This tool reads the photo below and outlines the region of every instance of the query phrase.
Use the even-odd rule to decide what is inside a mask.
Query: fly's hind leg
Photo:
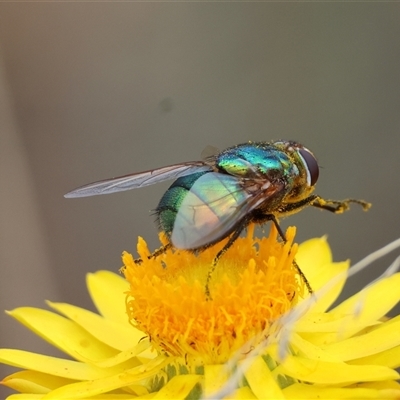
[[[306,277],[295,260],[293,258],[293,264],[298,273],[299,274],[301,279],[304,283],[305,284],[310,295],[313,293],[311,286]],[[279,234],[284,242],[285,244],[287,241],[286,237],[279,224],[275,216],[271,214],[268,219],[270,219],[274,224]]]
[[[240,224],[229,238],[228,242],[225,245],[215,256],[212,263],[207,275],[205,289],[205,293],[207,300],[212,300],[210,291],[210,287],[209,287],[213,272],[214,272],[217,265],[220,259],[232,245],[240,235],[242,231],[248,224],[249,220],[245,218]]]
[[[303,281],[307,288],[307,290],[311,296],[313,293],[313,291],[309,282],[304,274],[297,263],[295,259],[294,258],[292,262],[300,277],[302,281]]]
[[[314,201],[310,204],[315,207],[322,209],[327,210],[336,214],[340,214],[346,211],[350,208],[350,203],[358,204],[362,207],[365,212],[371,207],[371,203],[362,200],[354,199],[345,199],[340,201],[336,200],[332,200],[324,199],[318,196],[317,196]]]
[[[172,248],[172,244],[171,243],[167,243],[167,244],[157,249],[147,257],[148,259],[155,258],[164,253],[171,248]],[[134,262],[139,265],[143,262],[142,258],[137,258],[139,259],[135,259]]]

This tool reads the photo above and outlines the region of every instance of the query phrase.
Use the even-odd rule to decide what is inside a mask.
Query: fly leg
[[[313,292],[311,286],[306,277],[295,260],[293,258],[293,264],[295,268],[300,276],[300,277],[306,286],[309,293],[312,294]],[[272,221],[274,224],[279,234],[284,242],[285,244],[287,241],[286,237],[279,224],[275,216],[271,214],[268,219]]]
[[[350,203],[359,204],[365,212],[371,207],[371,203],[362,200],[352,199],[346,199],[341,201],[333,200],[326,200],[317,195],[312,195],[296,203],[288,203],[278,211],[283,213],[287,212],[291,212],[297,209],[300,209],[308,205],[309,205],[332,212],[336,214],[340,214],[346,211],[350,208]],[[305,284],[310,294],[314,293],[308,281],[298,265],[294,259],[293,264],[297,270],[301,278]],[[277,229],[279,234],[282,238],[285,243],[286,239],[279,225],[275,216],[271,215],[269,219],[274,223]]]
[[[212,300],[209,286],[211,281],[212,275],[220,259],[232,245],[240,235],[243,229],[251,222],[259,222],[272,221],[277,229],[279,235],[282,239],[285,244],[287,241],[286,236],[282,230],[275,215],[271,214],[265,215],[265,214],[261,216],[253,215],[249,217],[244,219],[241,223],[233,233],[226,244],[216,255],[208,272],[206,280],[205,292],[207,300]],[[307,289],[311,295],[313,291],[306,277],[294,259],[293,264],[307,288]],[[309,204],[309,200],[306,204]],[[304,207],[304,204],[300,205]]]
[[[207,300],[212,300],[209,287],[213,272],[214,272],[217,265],[220,259],[232,245],[240,235],[243,229],[247,226],[251,219],[245,218],[240,224],[230,237],[228,241],[222,249],[218,252],[214,258],[210,268],[207,275],[205,289],[205,293]]]
[[[350,208],[350,203],[358,204],[362,207],[365,212],[371,207],[371,203],[362,200],[352,199],[345,199],[341,201],[333,200],[325,200],[318,196],[316,196],[315,200],[309,204],[313,206],[322,209],[327,210],[336,214],[340,214],[346,211]]]
[[[148,259],[155,258],[162,254],[163,254],[172,247],[171,243],[169,243],[157,249],[147,257]],[[141,264],[143,260],[140,258],[134,260],[135,264],[136,264],[140,265]]]

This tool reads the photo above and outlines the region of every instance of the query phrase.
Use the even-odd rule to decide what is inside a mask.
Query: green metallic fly
[[[323,199],[317,195],[312,193],[319,176],[319,169],[317,161],[312,152],[299,143],[292,141],[279,140],[271,142],[250,142],[231,147],[202,161],[187,162],[91,183],[67,193],[65,197],[69,198],[108,194],[142,187],[171,179],[176,179],[161,199],[155,211],[160,230],[164,232],[169,243],[153,253],[150,257],[156,257],[171,248],[193,251],[201,251],[229,237],[227,243],[216,255],[207,278],[206,293],[209,297],[209,281],[218,261],[250,223],[261,224],[270,221],[274,223],[282,239],[286,241],[285,235],[278,223],[278,218],[295,213],[307,206],[312,206],[338,214],[346,211],[351,203],[358,203],[365,210],[369,209],[371,204],[361,200],[347,199],[340,201]],[[312,289],[299,267],[295,265],[311,294]]]

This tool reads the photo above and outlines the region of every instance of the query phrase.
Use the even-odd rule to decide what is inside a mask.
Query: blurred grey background
[[[1,181],[0,244],[0,311],[26,305],[44,307],[44,299],[67,302],[93,309],[85,285],[85,273],[102,269],[119,271],[122,250],[135,252],[137,235],[145,236],[152,248],[158,246],[157,231],[149,211],[155,207],[169,183],[113,195],[79,199],[64,199],[63,194],[76,187],[96,180],[200,158],[202,150],[208,145],[223,148],[250,140],[261,141],[283,138],[298,140],[315,153],[322,168],[316,192],[327,198],[339,199],[352,197],[370,200],[374,207],[366,214],[357,207],[340,216],[309,208],[283,222],[283,227],[298,225],[298,241],[327,234],[337,261],[349,258],[354,262],[400,236],[399,222],[400,76],[400,3],[67,3],[1,3],[0,8],[0,177]],[[15,347],[53,354],[58,354],[2,312],[0,318],[0,347]],[[352,279],[345,291],[347,296],[384,270],[396,256],[392,255],[377,263],[363,276]]]

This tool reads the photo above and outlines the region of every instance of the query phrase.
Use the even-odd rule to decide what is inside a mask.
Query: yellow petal
[[[153,397],[153,393],[147,396],[139,397],[134,397],[130,394],[118,394],[112,393],[114,394],[104,394],[96,396],[91,397],[90,400],[121,400],[144,399],[149,399]],[[23,394],[15,394],[8,397],[7,396],[7,400],[39,400],[44,399],[44,395],[40,394],[25,393]]]
[[[19,371],[5,378],[1,383],[8,387],[20,392],[38,394],[44,394],[61,386],[68,384],[75,382],[74,381],[56,376],[35,371]]]
[[[39,336],[71,356],[80,361],[93,361],[100,360],[111,357],[117,354],[116,350],[102,343],[79,326],[73,322],[63,317],[46,310],[27,307],[20,307],[8,313]]]
[[[331,282],[334,277],[336,282],[329,290],[324,292],[324,295],[320,297],[317,303],[313,305],[312,312],[324,312],[335,301],[342,290],[347,276],[341,273],[345,271],[349,268],[349,262],[333,263],[331,251],[325,236],[321,238],[311,239],[301,244],[296,255],[296,261],[307,278],[314,292],[317,291],[325,285]]]
[[[393,389],[399,391],[400,391],[400,383],[396,381],[390,380],[386,381],[374,382],[361,382],[351,386],[354,387],[369,388],[382,390],[387,389]]]
[[[148,399],[153,397],[152,394],[147,396],[139,397],[134,396],[131,394],[119,394],[113,393],[111,394],[102,394],[90,397],[90,400],[128,400],[141,399],[148,398]]]
[[[152,399],[174,399],[201,398],[201,388],[200,384],[202,381],[202,377],[199,375],[177,375],[172,378]]]
[[[93,365],[103,368],[107,368],[116,366],[123,363],[127,369],[128,367],[132,368],[143,364],[144,363],[140,360],[144,357],[138,357],[138,355],[149,349],[150,344],[149,340],[143,340],[135,346],[130,349],[121,352],[112,357],[101,360],[102,361],[93,362]],[[151,359],[146,359],[146,363]],[[155,358],[155,354],[154,356],[150,358]]]
[[[0,362],[9,365],[30,370],[37,371],[48,374],[73,380],[87,380],[100,379],[111,374],[115,374],[118,369],[100,369],[84,363],[47,356],[20,350],[10,349],[0,349]]]
[[[395,369],[400,367],[400,346],[389,349],[385,351],[365,357],[364,357],[349,361],[350,364],[359,365],[380,365]]]
[[[363,382],[357,383],[351,386],[352,387],[357,387],[371,389],[385,390],[387,389],[396,390],[398,393],[400,390],[400,382],[394,381],[382,381],[378,382]],[[400,397],[397,397],[397,399],[400,398]]]
[[[71,305],[64,303],[53,303],[48,301],[47,303],[54,309],[76,323],[102,342],[118,350],[126,350],[131,348],[133,344],[137,343],[145,336],[144,333],[130,325],[127,316],[124,324],[103,318],[103,317],[90,311]]]
[[[308,313],[303,316],[296,322],[294,327],[294,331],[302,333],[316,333],[319,335],[323,333],[341,332],[344,326],[346,326],[350,323],[354,323],[354,315],[346,315],[342,316],[334,315],[327,313]],[[359,324],[359,330],[365,328],[365,324]],[[376,325],[376,322],[371,323],[371,325]]]
[[[228,367],[223,364],[218,364],[214,365],[204,365],[204,393],[206,397],[210,397],[219,392],[224,385],[226,385],[229,378]]]
[[[399,300],[400,272],[387,278],[381,279],[343,302],[328,313],[335,316],[350,315],[354,315],[353,323],[347,325],[341,333],[341,338],[350,337],[360,330],[361,325],[367,326],[373,322],[377,321],[395,306]]]
[[[109,271],[97,271],[99,272],[87,274],[87,286],[92,299],[97,309],[106,319],[124,324],[126,323],[127,319],[126,308],[125,303],[126,293],[129,289],[129,285],[128,282],[116,274]]]
[[[350,264],[347,260],[346,262],[331,263],[323,265],[320,269],[314,272],[314,277],[309,280],[312,288],[319,300],[311,304],[308,313],[318,313],[325,312],[333,303],[337,299],[341,292],[345,283],[347,277],[345,273],[348,269]],[[309,277],[306,272],[305,274],[308,280]]]
[[[371,355],[387,350],[400,345],[400,320],[392,324],[383,323],[368,333],[360,335],[328,345],[322,347],[323,350],[328,353],[340,358],[342,361],[346,361]]]
[[[286,398],[289,399],[351,399],[397,399],[399,398],[400,391],[396,390],[382,390],[363,388],[325,388],[306,384],[296,383],[282,390]]]
[[[293,348],[298,356],[306,357],[313,360],[318,360],[332,362],[338,362],[343,361],[334,354],[324,351],[320,346],[316,346],[310,342],[306,340],[297,334],[293,334],[290,338],[290,343]]]
[[[126,370],[120,373],[100,379],[75,383],[61,387],[47,394],[44,398],[47,399],[71,399],[88,398],[134,384],[144,379],[150,378],[158,372],[164,367],[173,361],[172,357],[159,356],[157,359],[152,360],[146,364],[141,366]]]
[[[134,396],[131,395],[133,394],[119,394],[113,393],[111,394],[102,394],[90,397],[90,400],[129,400],[138,399],[138,397]],[[150,398],[152,397],[148,397],[146,398]]]
[[[310,280],[318,270],[323,266],[332,262],[332,254],[330,248],[328,244],[325,236],[321,238],[316,238],[308,240],[300,244],[296,256],[296,260],[299,264],[307,277],[310,275]]]
[[[251,389],[251,390],[258,399],[285,399],[282,391],[278,385],[266,363],[262,357],[255,357],[252,359],[246,359],[240,366],[247,381]]]
[[[338,385],[349,384],[361,381],[397,380],[400,376],[397,372],[387,367],[370,365],[349,365],[345,363],[337,363],[314,360],[288,355],[282,363],[274,371],[275,374],[287,375],[299,380],[312,383],[330,385]]]
[[[229,396],[224,397],[224,399],[241,400],[248,400],[257,399],[257,398],[254,394],[249,387],[245,386],[237,389],[231,394],[227,395]]]

